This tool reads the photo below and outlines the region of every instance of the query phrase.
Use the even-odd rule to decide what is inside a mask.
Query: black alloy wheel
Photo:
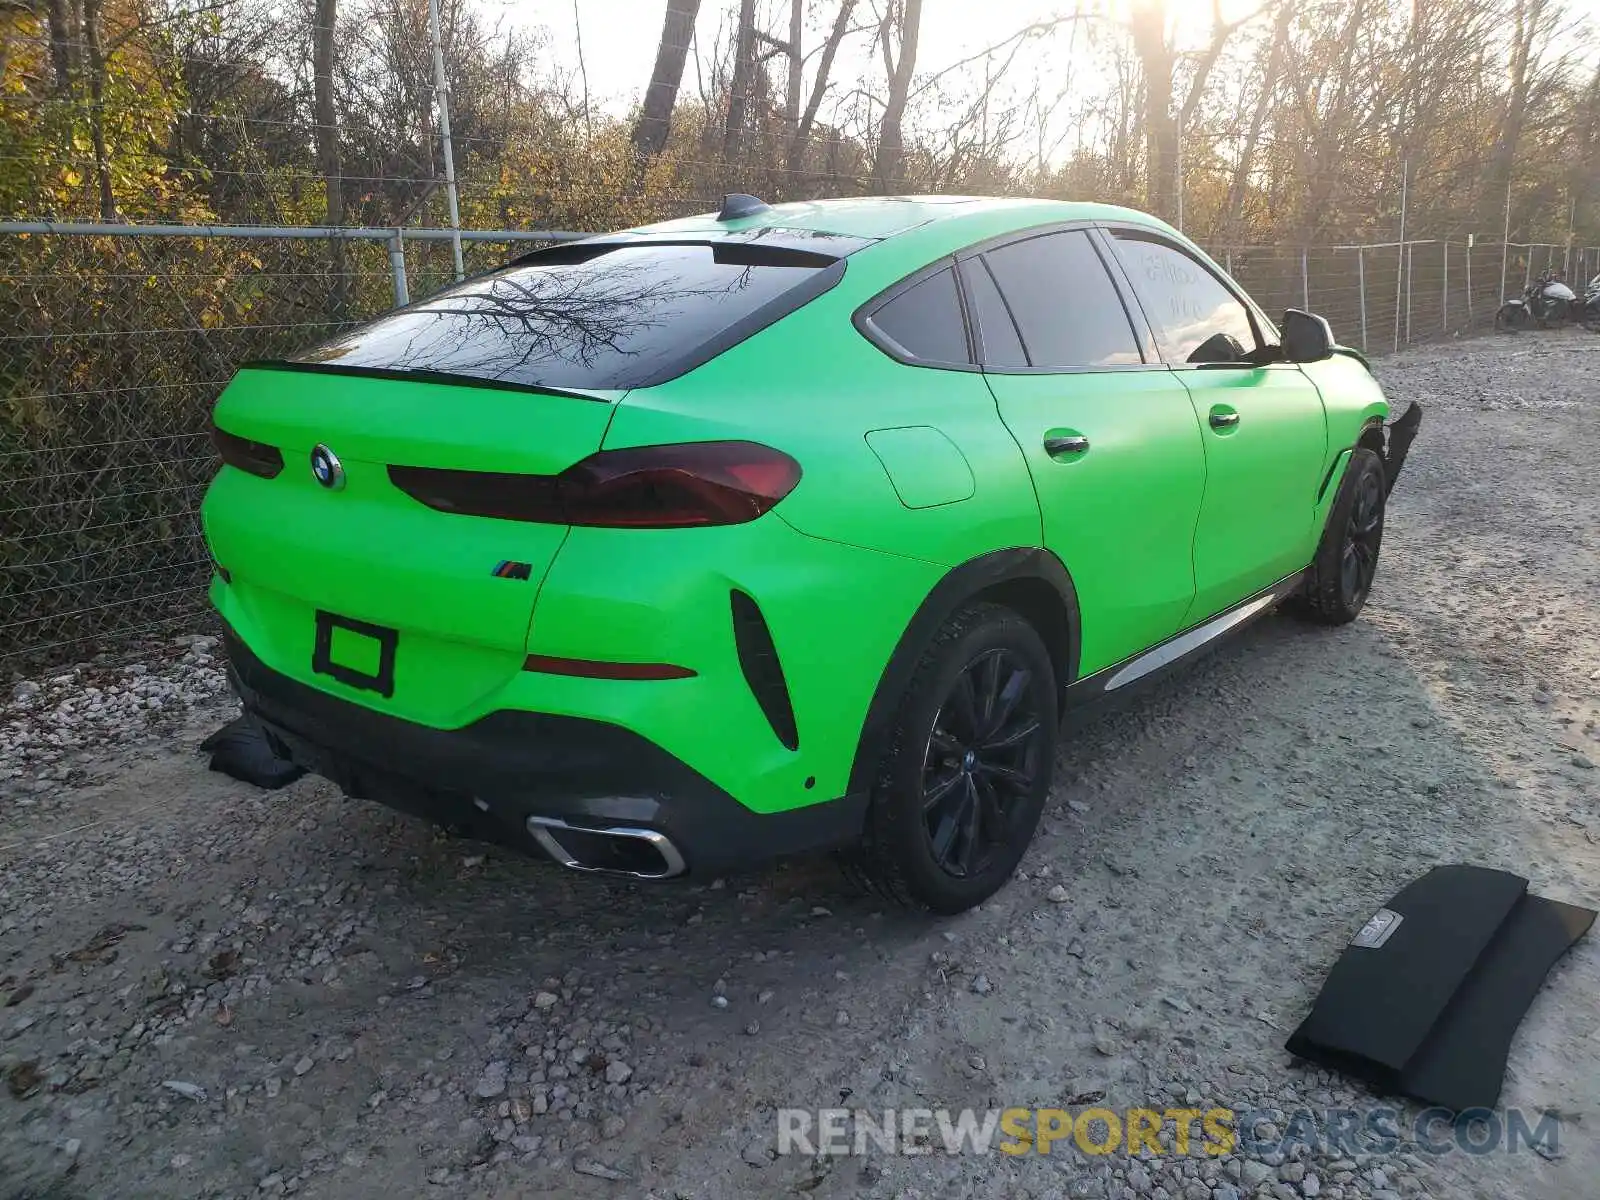
[[[1340,600],[1346,606],[1356,610],[1362,606],[1370,589],[1376,569],[1384,515],[1383,481],[1379,473],[1369,471],[1361,474],[1357,480],[1346,531],[1340,566]]]
[[[904,691],[886,751],[881,758],[860,843],[841,857],[848,874],[861,884],[893,900],[947,915],[963,912],[989,898],[1010,879],[1031,842],[1051,786],[1058,734],[1059,670],[1037,629],[1016,610],[979,600],[951,615],[923,651]]]
[[[1037,783],[1041,756],[1051,739],[1032,699],[1032,670],[1020,655],[1006,648],[987,649],[962,668],[935,717],[925,752],[922,779],[923,826],[934,862],[953,877],[966,878],[983,873],[1012,841],[1015,815],[1025,806]]]
[[[1377,568],[1384,526],[1388,479],[1383,460],[1371,448],[1354,449],[1315,555],[1308,567],[1300,594],[1285,605],[1288,610],[1320,624],[1339,625],[1356,619],[1368,599]]]

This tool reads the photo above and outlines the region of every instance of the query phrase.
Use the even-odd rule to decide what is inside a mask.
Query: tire
[[[1383,532],[1387,486],[1383,461],[1371,450],[1360,448],[1354,450],[1322,537],[1293,610],[1313,622],[1328,625],[1342,625],[1354,620],[1365,605],[1376,570]]]
[[[1009,879],[1031,841],[1050,788],[1057,740],[1057,684],[1050,656],[1036,629],[1014,611],[988,602],[965,607],[945,623],[921,657],[903,697],[889,745],[879,769],[861,842],[842,857],[846,872],[861,885],[895,901],[946,915],[963,912],[991,896]]]
[[[1530,322],[1530,314],[1525,306],[1514,306],[1507,304],[1497,310],[1495,318],[1495,329],[1510,332],[1517,332],[1526,329]]]

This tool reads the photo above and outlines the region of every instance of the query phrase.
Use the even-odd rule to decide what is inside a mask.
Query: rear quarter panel
[[[627,395],[606,434],[606,449],[666,441],[740,437],[780,448],[801,463],[802,481],[775,511],[796,529],[812,536],[952,567],[995,548],[1040,545],[1039,509],[1020,450],[1003,424],[980,372],[908,366],[889,357],[854,328],[851,317],[862,302],[950,250],[950,238],[912,235],[852,255],[841,283],[805,307],[683,377]],[[917,507],[896,492],[885,465],[895,455],[876,453],[868,435],[879,431],[932,429],[955,446],[960,457],[939,454],[924,469],[950,474],[933,492],[961,498]],[[889,440],[894,449],[940,441],[919,433]]]
[[[724,661],[718,702],[732,706],[754,754],[728,755],[729,732],[692,705],[669,730],[640,714],[640,726],[758,811],[774,811],[842,794],[848,782],[862,725],[882,673],[917,608],[948,569],[994,549],[1040,545],[1039,507],[1021,452],[1003,424],[981,373],[903,366],[858,333],[851,319],[858,305],[947,250],[935,239],[902,252],[863,251],[849,260],[843,281],[812,303],[679,379],[630,393],[618,406],[604,442],[606,449],[691,440],[746,439],[781,449],[801,464],[802,481],[771,513],[747,528],[751,543],[733,560],[705,563],[662,551],[629,561],[631,578],[611,600],[586,592],[584,580],[600,578],[604,551],[629,539],[601,531],[576,531],[557,561],[536,608],[530,645],[538,652],[581,655],[595,627],[634,638],[639,651],[662,638],[663,615],[653,599],[686,571],[704,593],[679,608],[707,616],[705,639],[728,639],[728,587],[737,586],[754,597],[767,619],[790,690],[801,739],[798,753],[784,752],[763,729],[727,645],[718,656],[697,653],[692,661]]]

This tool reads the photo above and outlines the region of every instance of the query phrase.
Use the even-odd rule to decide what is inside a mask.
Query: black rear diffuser
[[[1527,880],[1509,873],[1465,865],[1439,866],[1403,889],[1357,934],[1333,968],[1309,1015],[1286,1043],[1290,1053],[1370,1082],[1375,1087],[1459,1112],[1497,1104],[1512,1036],[1554,962],[1592,926],[1596,912],[1527,894]]]

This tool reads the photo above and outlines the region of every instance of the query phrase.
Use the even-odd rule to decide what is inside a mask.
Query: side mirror
[[[1285,359],[1291,362],[1313,362],[1323,360],[1331,356],[1335,345],[1335,340],[1328,322],[1323,317],[1301,310],[1287,309],[1282,324],[1282,347]]]

